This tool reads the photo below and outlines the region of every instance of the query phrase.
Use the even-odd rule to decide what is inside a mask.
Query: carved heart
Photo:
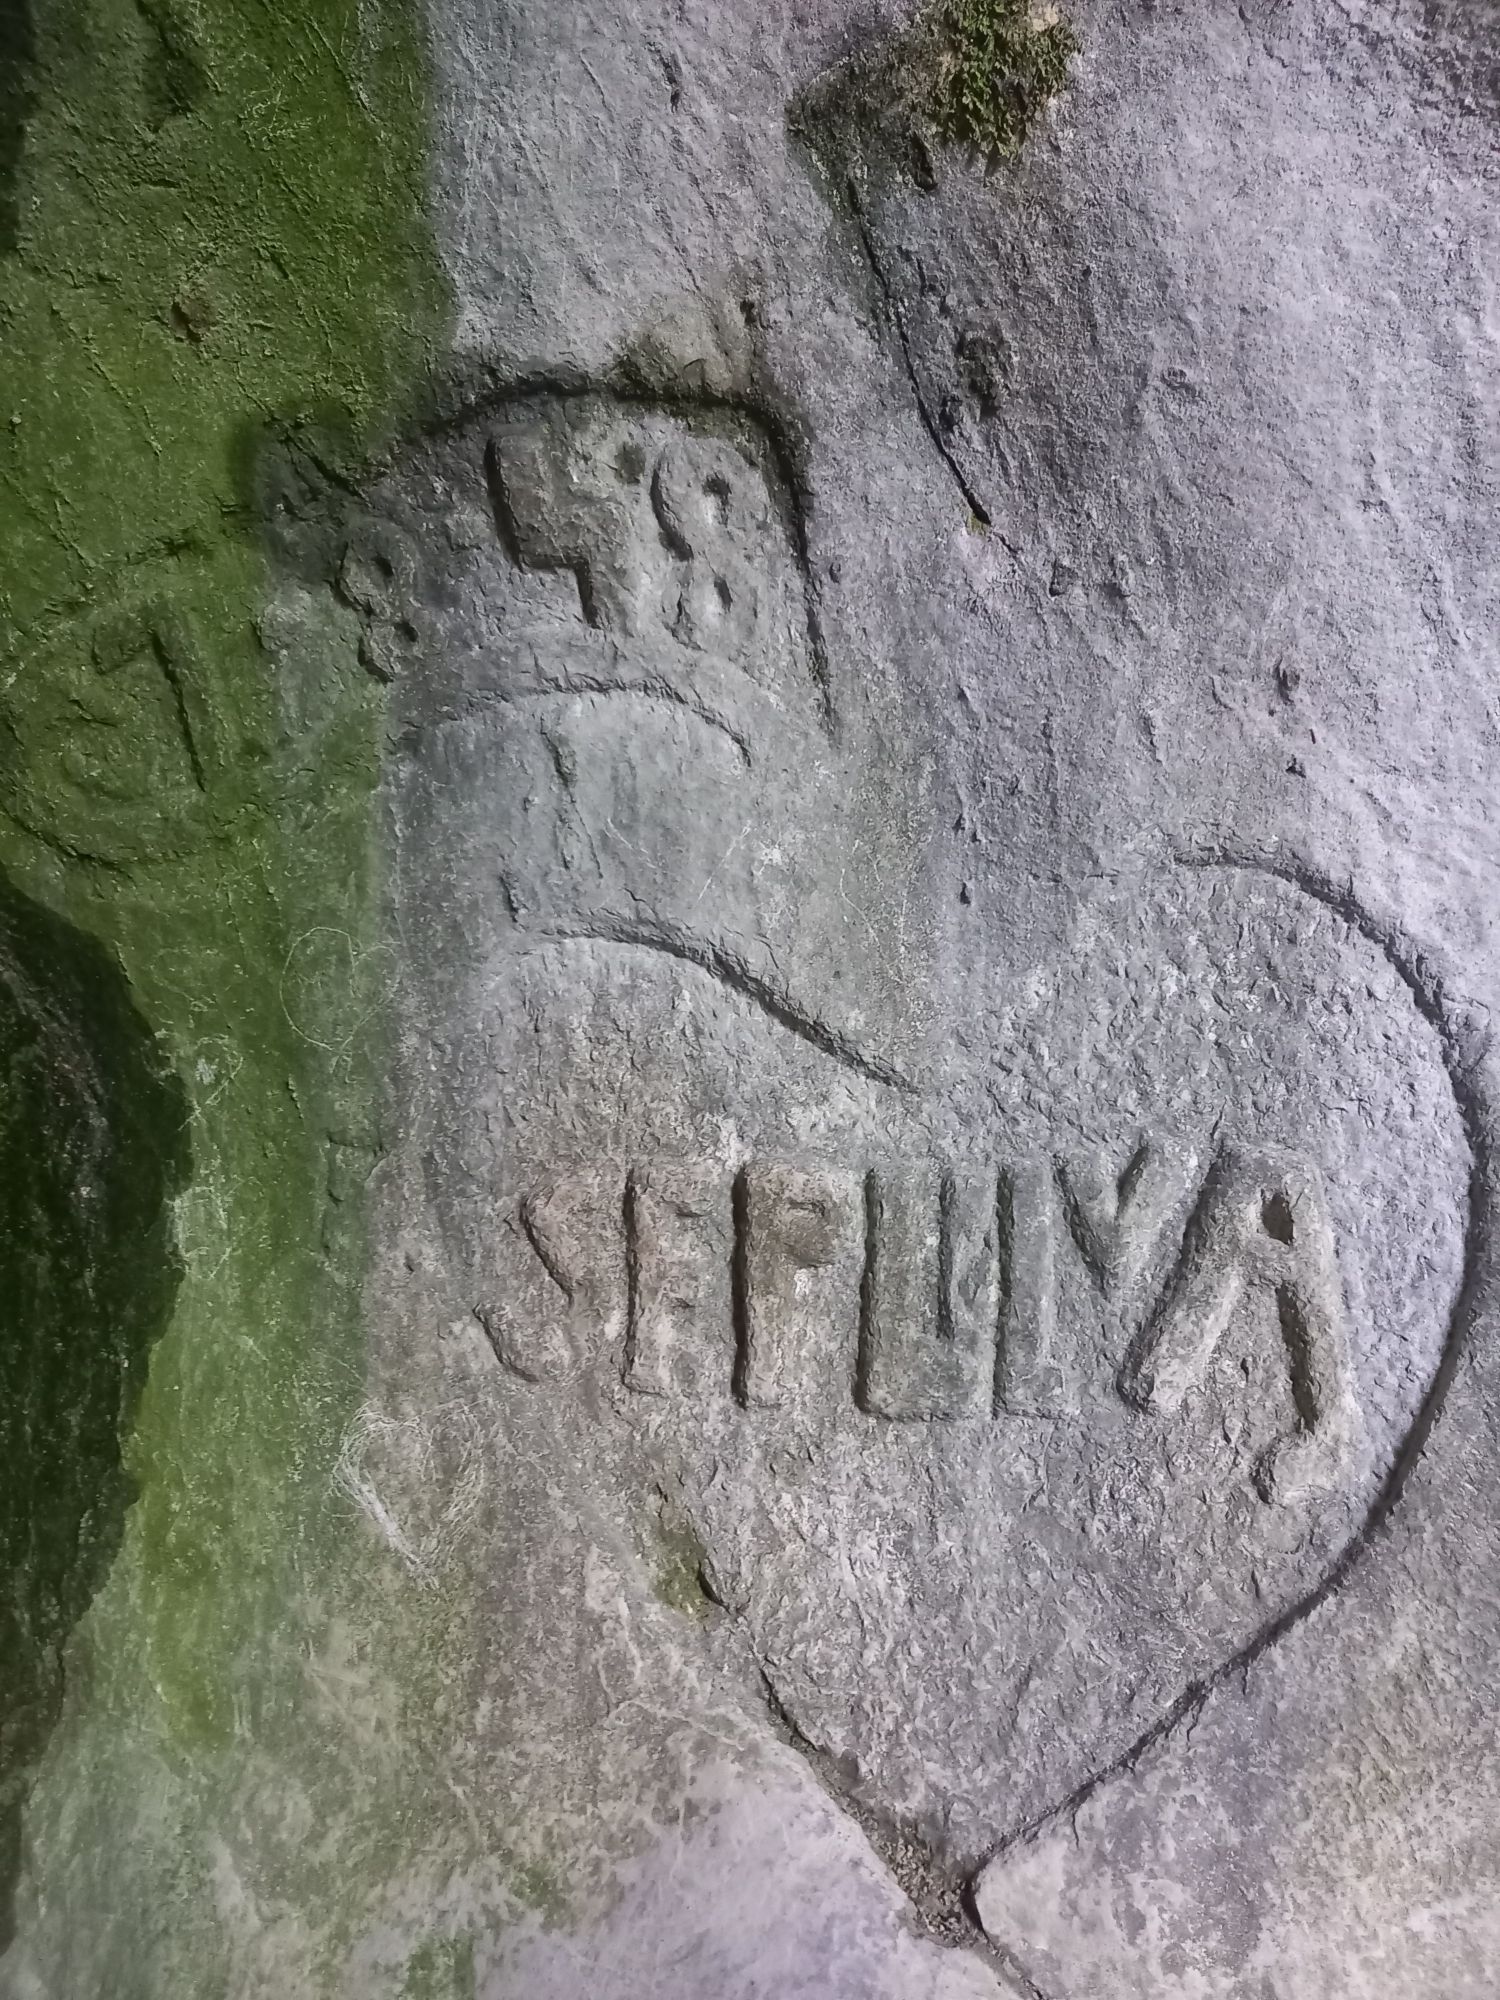
[[[796,1729],[848,1787],[967,1859],[1063,1799],[1329,1578],[1391,1479],[1440,1361],[1463,1267],[1469,1152],[1441,1041],[1407,973],[1366,925],[1314,887],[1225,863],[1029,892],[1030,942],[980,926],[944,961],[914,920],[908,855],[924,812],[919,776],[825,714],[813,603],[773,439],[744,412],[713,421],[594,398],[533,401],[445,445],[385,498],[427,563],[425,664],[409,687],[393,807],[422,983],[411,1017],[429,1024],[428,1184],[514,1396],[553,1396],[605,1494],[639,1495],[643,1464],[693,1524],[723,1616],[713,1643],[749,1656]],[[443,522],[474,517],[487,478],[501,533],[443,537]],[[715,581],[734,577],[732,643],[711,649]]]
[[[473,1413],[459,1404],[448,1404],[420,1416],[395,1417],[371,1406],[361,1410],[348,1427],[335,1468],[334,1486],[359,1508],[379,1536],[420,1583],[432,1585],[482,1505],[486,1482],[483,1432]]]

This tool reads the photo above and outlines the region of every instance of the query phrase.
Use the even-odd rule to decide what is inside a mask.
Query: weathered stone
[[[316,1238],[255,1236],[267,1264],[317,1263],[358,1311],[364,1345],[329,1386],[283,1389],[336,1415],[249,1490],[307,1488],[347,1534],[267,1575],[219,1707],[145,1720],[161,1622],[144,1577],[198,1559],[188,1507],[125,1551],[104,1626],[131,1669],[25,1761],[27,1850],[0,1990],[90,2000],[129,1962],[137,1991],[389,1996],[1132,1995],[1168,2000],[1488,1993],[1500,1875],[1494,1754],[1492,1208],[1497,438],[1494,24],[1474,6],[1079,10],[1067,89],[1052,95],[1063,30],[992,112],[1020,155],[986,163],[943,143],[930,115],[963,11],[605,0],[552,8],[431,0],[433,228],[454,307],[449,351],[362,467],[300,430],[256,458],[270,597],[253,620],[266,680],[225,692],[194,554],[143,550],[116,605],[58,589],[7,717],[5,807],[58,880],[234,864],[294,884],[364,718],[380,877],[347,926],[323,903],[281,928],[257,991],[321,1168]],[[151,102],[168,137],[216,75],[169,23]],[[151,1940],[113,1925],[192,1850],[211,1882]],[[175,340],[209,355],[221,322],[183,279]],[[333,1852],[310,1887],[286,1861],[319,1826]],[[159,1417],[196,1350],[166,1343]],[[998,5],[1005,46],[1047,31]]]

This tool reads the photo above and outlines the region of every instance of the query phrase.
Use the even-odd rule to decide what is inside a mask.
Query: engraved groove
[[[878,1333],[878,1280],[879,1242],[884,1220],[881,1180],[878,1171],[871,1167],[863,1176],[863,1223],[865,1239],[858,1308],[859,1331],[855,1357],[853,1399],[856,1407],[868,1413],[875,1413],[874,1382]]]
[[[845,1033],[800,1008],[781,987],[757,973],[726,948],[652,920],[604,915],[597,919],[533,926],[534,935],[560,942],[597,942],[656,952],[694,966],[754,1003],[773,1021],[825,1055],[868,1080],[909,1093],[918,1089],[915,1081],[896,1066],[861,1051]]]
[[[497,532],[504,551],[518,570],[524,572],[542,567],[527,557],[520,524],[505,476],[503,461],[494,439],[487,444],[484,455],[485,476]],[[578,594],[580,611],[585,623],[592,628],[601,628],[603,621],[598,605],[590,563],[587,557],[581,554],[559,559],[559,566],[573,573]]]
[[[626,681],[603,675],[569,673],[521,693],[485,689],[445,716],[420,723],[402,743],[407,748],[432,730],[481,717],[496,707],[518,707],[574,694],[603,697],[624,696],[681,709],[706,726],[725,736],[734,746],[747,769],[753,765],[752,749],[748,737],[729,718],[697,697],[685,693],[663,677],[644,676]]]
[[[734,1357],[731,1386],[734,1397],[744,1408],[749,1405],[751,1357],[749,1244],[750,1192],[746,1169],[742,1167],[734,1176],[731,1191],[732,1234],[731,1265],[731,1304],[734,1339]]]
[[[623,1212],[626,1278],[626,1331],[621,1380],[628,1386],[637,1380],[642,1366],[642,1345],[643,1291],[642,1272],[643,1250],[642,1242],[643,1222],[642,1209],[644,1193],[639,1172],[631,1169],[625,1180]]]
[[[992,516],[965,475],[943,437],[920,384],[905,323],[889,279],[878,256],[870,226],[853,177],[846,180],[847,195],[863,251],[896,334],[920,421],[974,518],[987,529],[994,527]],[[1002,543],[1013,556],[1019,552],[1001,535]]]
[[[1481,1305],[1485,1282],[1494,1169],[1491,1115],[1477,1080],[1478,1065],[1490,1047],[1490,1036],[1463,1038],[1453,1025],[1444,1006],[1441,975],[1392,927],[1369,915],[1348,885],[1335,884],[1295,857],[1274,858],[1249,852],[1187,850],[1173,854],[1177,865],[1194,871],[1257,874],[1291,886],[1332,911],[1382,954],[1410,995],[1420,1015],[1436,1034],[1461,1124],[1470,1165],[1462,1276],[1442,1358],[1416,1417],[1366,1519],[1313,1590],[1263,1628],[1219,1668],[1197,1680],[1123,1754],[1102,1767],[1057,1804],[1000,1838],[971,1874],[971,1887],[991,1865],[1059,1821],[1071,1819],[1092,1796],[1117,1777],[1126,1775],[1185,1722],[1195,1721],[1218,1686],[1237,1674],[1247,1676],[1251,1667],[1343,1587],[1353,1570],[1387,1525],[1443,1406]]]

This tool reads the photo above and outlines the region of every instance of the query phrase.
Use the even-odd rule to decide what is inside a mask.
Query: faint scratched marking
[[[431,1586],[482,1506],[488,1484],[481,1427],[466,1406],[454,1401],[422,1417],[395,1417],[369,1405],[357,1414],[346,1433],[333,1472],[334,1487],[359,1508],[407,1570],[422,1584]],[[445,1496],[440,1508],[431,1503],[435,1495]]]

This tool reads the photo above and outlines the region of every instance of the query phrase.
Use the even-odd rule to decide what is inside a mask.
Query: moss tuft
[[[1034,15],[1027,0],[950,0],[941,18],[942,45],[931,102],[931,119],[942,137],[951,142],[971,146],[990,157],[1010,158],[1018,154],[1046,106],[1066,85],[1069,62],[1080,47],[1071,25],[1053,7]]]
[[[705,1582],[705,1551],[691,1525],[674,1514],[663,1518],[656,1528],[656,1553],[654,1592],[658,1600],[669,1608],[689,1617],[702,1619],[712,1606],[713,1598]]]
[[[1082,46],[1072,26],[1053,5],[1036,12],[1030,0],[934,0],[900,32],[880,40],[814,82],[789,106],[789,127],[823,169],[836,177],[896,174],[930,193],[938,183],[933,148],[942,143],[971,149],[990,161],[1017,157],[1052,99],[1067,85],[1069,63]]]

